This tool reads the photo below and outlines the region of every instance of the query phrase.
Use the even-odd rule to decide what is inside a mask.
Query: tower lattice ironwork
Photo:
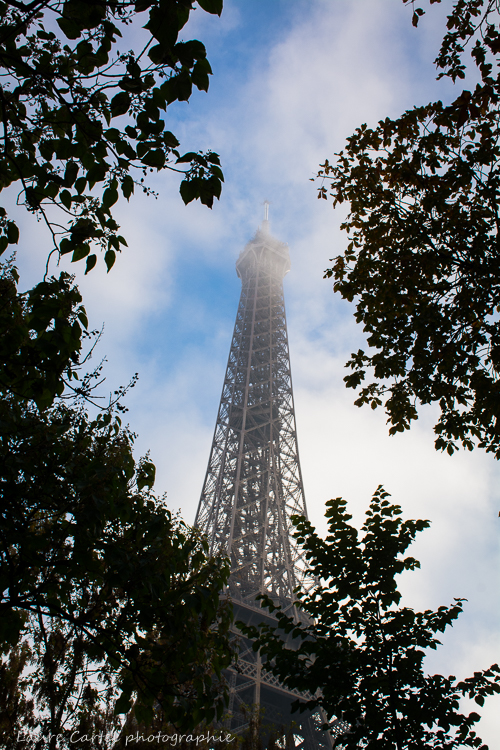
[[[307,515],[298,451],[283,288],[283,278],[290,269],[289,247],[270,235],[267,214],[262,226],[240,255],[235,265],[242,287],[208,467],[195,523],[207,536],[213,553],[224,550],[230,558],[231,568],[229,591],[237,620],[250,624],[273,620],[255,601],[258,594],[266,593],[289,614],[298,615],[293,604],[295,587],[308,590],[314,582],[307,569],[304,553],[291,535],[291,515]],[[319,714],[291,714],[290,704],[300,695],[284,688],[262,665],[260,655],[253,651],[251,642],[240,636],[238,664],[227,673],[230,687],[229,728],[238,733],[248,727],[251,710],[260,707],[264,736],[291,725],[294,745],[304,750],[332,747],[328,737],[320,728],[322,720]]]

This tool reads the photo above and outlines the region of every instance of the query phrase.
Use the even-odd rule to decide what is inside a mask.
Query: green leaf
[[[107,266],[107,272],[109,272],[113,266],[115,262],[116,258],[116,254],[114,250],[108,249],[105,254],[104,258],[106,266]]]
[[[160,149],[156,149],[148,152],[142,157],[141,162],[151,167],[155,167],[159,169],[163,167],[165,163],[165,153]]]
[[[115,705],[114,710],[114,715],[126,714],[130,709],[131,705],[131,701],[130,694],[126,692],[123,692],[118,699]]]
[[[218,166],[214,165],[210,168],[210,170],[211,174],[218,178],[219,180],[223,182],[224,178],[222,170]]]
[[[87,256],[85,275],[86,274],[95,267],[97,260],[97,256],[94,254]]]
[[[74,249],[72,258],[72,262],[76,262],[82,259],[88,255],[90,251],[90,247],[87,243],[78,244]]]
[[[72,187],[77,177],[79,169],[79,165],[73,161],[68,161],[65,169],[64,180],[64,185],[67,187]]]
[[[117,128],[110,128],[105,131],[104,132],[103,134],[108,141],[112,143],[117,143],[122,138],[122,134],[120,132]]]
[[[169,131],[164,131],[163,136],[163,141],[165,145],[171,148],[175,148],[179,146],[179,142],[175,136]]]
[[[193,152],[187,152],[187,153],[180,157],[176,160],[176,163],[189,163],[197,159],[199,155],[197,153]]]
[[[108,209],[117,202],[118,198],[118,193],[117,189],[109,187],[104,191],[102,201],[102,207]]]
[[[144,704],[136,703],[134,707],[134,714],[136,717],[138,722],[147,726],[150,725],[153,718],[153,708],[150,706],[145,706]]]
[[[76,180],[75,185],[77,192],[81,195],[84,191],[86,187],[87,183],[87,179],[85,177],[81,177]]]
[[[181,196],[183,200],[186,205],[196,199],[199,195],[199,183],[195,178],[190,180],[183,180],[180,185],[179,191]]]
[[[175,45],[173,52],[178,58],[179,62],[186,67],[192,67],[194,60],[201,60],[206,58],[206,50],[204,45],[200,42],[196,40],[191,40],[187,42],[181,42]]]
[[[202,9],[211,14],[216,14],[220,16],[222,12],[223,6],[223,0],[198,0],[198,4]]]
[[[188,101],[191,95],[192,91],[192,81],[190,76],[187,71],[183,71],[173,78],[174,85],[175,98],[180,101]]]
[[[13,221],[9,221],[6,228],[7,230],[7,236],[9,244],[17,244],[19,239],[19,229]]]
[[[192,83],[191,78],[187,70],[184,70],[173,76],[162,84],[160,88],[162,94],[165,98],[166,102],[169,104],[177,100],[182,101],[187,101],[191,95],[192,89]]]
[[[211,74],[211,67],[206,59],[202,59],[197,61],[194,66],[191,76],[192,82],[196,85],[199,90],[208,91],[209,85],[209,74]]]
[[[86,177],[90,190],[96,183],[104,181],[109,167],[105,162],[97,163],[96,161],[88,171]]]
[[[66,237],[61,240],[59,247],[59,251],[61,255],[64,255],[69,253],[73,251],[75,243],[71,241],[68,237]]]
[[[168,60],[169,56],[169,50],[164,45],[159,44],[151,46],[148,52],[148,56],[153,63],[157,65],[163,64]]]
[[[7,236],[3,235],[1,236],[0,237],[0,255],[3,254],[8,246],[9,242]]]
[[[63,17],[58,17],[56,21],[58,25],[68,39],[76,39],[81,36],[81,32],[79,27],[77,23],[69,18]]]
[[[39,146],[39,150],[42,157],[48,161],[51,161],[54,151],[54,141],[51,139],[45,139],[40,142]]]
[[[110,104],[111,109],[112,117],[120,116],[127,113],[130,107],[131,99],[129,93],[124,91],[125,92],[120,92],[113,97]]]
[[[134,191],[134,183],[133,179],[130,175],[126,175],[123,179],[121,183],[121,187],[124,197],[128,200]]]
[[[60,193],[59,197],[64,206],[69,210],[71,208],[72,198],[70,193],[68,190],[64,190]]]

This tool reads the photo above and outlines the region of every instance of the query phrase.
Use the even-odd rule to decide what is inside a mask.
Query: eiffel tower
[[[257,595],[266,593],[292,617],[304,619],[294,606],[294,588],[309,590],[315,582],[308,572],[304,554],[290,533],[292,515],[307,515],[298,451],[283,288],[283,277],[291,269],[288,246],[274,238],[269,232],[268,205],[266,200],[264,220],[261,227],[239,256],[235,268],[243,284],[207,471],[195,523],[207,536],[212,554],[222,550],[230,557],[231,571],[228,589],[233,605],[235,619],[250,624],[273,622],[273,618],[255,602]],[[318,713],[291,713],[291,703],[302,695],[284,688],[272,674],[266,672],[260,656],[253,651],[251,641],[239,635],[239,661],[227,674],[230,690],[228,729],[237,734],[245,733],[256,710],[260,713],[260,738],[264,743],[271,736],[287,736],[287,746],[308,750],[331,747],[330,737],[320,729],[324,718]]]

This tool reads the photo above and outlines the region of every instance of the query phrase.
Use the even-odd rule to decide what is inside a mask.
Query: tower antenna
[[[265,199],[264,202],[264,221],[269,221],[269,209],[270,201],[267,199]]]

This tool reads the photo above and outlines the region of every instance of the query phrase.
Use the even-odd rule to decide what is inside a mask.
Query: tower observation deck
[[[231,572],[228,589],[237,619],[251,625],[274,620],[255,600],[257,595],[266,593],[291,616],[304,618],[294,607],[294,589],[299,586],[306,591],[315,583],[308,571],[304,553],[291,535],[291,515],[307,515],[298,451],[283,288],[283,279],[290,269],[289,247],[270,235],[266,205],[266,217],[261,227],[239,256],[236,265],[242,288],[207,471],[195,523],[207,536],[212,552],[225,551],[230,558]],[[319,714],[291,713],[290,704],[301,695],[283,687],[272,674],[266,672],[259,655],[254,652],[250,641],[240,636],[238,665],[227,672],[230,694],[228,728],[237,733],[248,727],[251,713],[258,707],[261,712],[262,738],[292,726],[293,745],[302,750],[332,747],[328,736],[320,730],[322,719]]]

